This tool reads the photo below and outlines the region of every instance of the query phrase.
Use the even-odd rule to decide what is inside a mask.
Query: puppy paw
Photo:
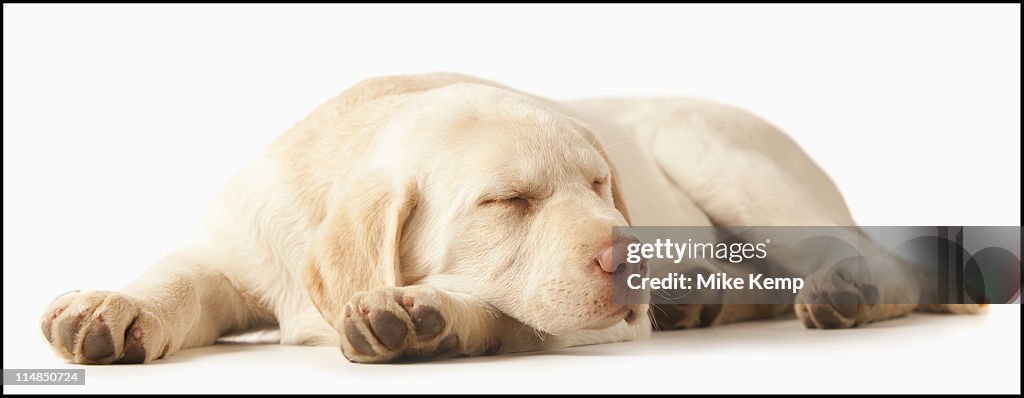
[[[652,304],[650,312],[654,327],[658,330],[688,329],[713,326],[718,321],[723,309],[723,299],[724,295],[722,291],[702,289],[661,289],[653,292],[651,297],[655,297],[663,303]],[[683,272],[692,275],[702,274],[705,278],[720,271],[702,267]]]
[[[722,304],[656,304],[652,305],[651,312],[655,329],[660,330],[686,329],[713,326],[721,313],[723,306]]]
[[[44,313],[41,322],[41,330],[53,350],[70,362],[81,364],[141,363],[164,356],[169,352],[170,345],[160,331],[157,319],[135,299],[116,292],[96,291],[81,292],[75,291],[59,296]]]
[[[343,353],[351,362],[368,363],[381,363],[407,359],[448,357],[458,354],[459,337],[451,331],[444,294],[436,289],[424,286],[404,287],[357,293],[345,307],[342,346]]]
[[[807,287],[800,292],[796,298],[795,313],[807,328],[833,329],[854,327],[866,323],[872,319],[880,306],[879,301],[880,294],[877,286],[866,281],[848,268],[838,266],[826,272],[813,275],[808,279]]]

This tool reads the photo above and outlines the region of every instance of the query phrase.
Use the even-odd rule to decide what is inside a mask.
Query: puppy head
[[[425,92],[399,110],[378,137],[373,150],[376,167],[402,169],[417,188],[417,204],[409,214],[398,242],[400,283],[426,283],[479,297],[520,321],[545,333],[561,334],[581,329],[601,329],[623,321],[632,322],[645,319],[646,305],[620,305],[612,302],[612,273],[620,262],[610,257],[613,226],[628,226],[628,217],[617,192],[616,176],[592,133],[576,121],[528,97],[507,90],[476,84],[458,84]]]

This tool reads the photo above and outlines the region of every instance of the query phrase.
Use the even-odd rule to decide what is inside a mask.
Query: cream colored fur
[[[44,313],[41,328],[56,352],[74,363],[148,362],[187,348],[210,344],[223,335],[278,326],[284,344],[339,345],[347,359],[358,362],[387,362],[411,357],[430,358],[533,350],[643,338],[651,332],[646,306],[611,304],[609,276],[593,265],[596,252],[609,244],[613,225],[854,225],[834,183],[791,141],[775,128],[742,110],[696,99],[632,99],[553,102],[475,78],[450,73],[368,79],[326,102],[280,137],[227,185],[211,209],[208,235],[165,259],[120,292],[90,291],[62,295]],[[757,311],[737,307],[724,311],[721,322],[754,318]],[[911,306],[855,317],[881,319],[913,310]],[[806,307],[797,313],[814,327]]]

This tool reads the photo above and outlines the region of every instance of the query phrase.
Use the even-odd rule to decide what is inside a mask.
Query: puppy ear
[[[614,205],[618,211],[622,214],[628,225],[633,225],[632,221],[627,210],[620,190],[618,173],[604,152],[600,148],[600,144],[595,144],[602,156],[608,164],[611,175],[610,179],[611,183],[611,189]]]
[[[572,112],[565,111],[567,110],[556,103],[545,102],[555,109],[557,109],[566,114],[570,120],[580,128],[579,130],[585,140],[591,144],[609,167],[610,175],[611,192],[612,192],[614,206],[623,216],[628,225],[633,225],[622,196],[619,181],[619,176],[613,164],[610,160],[603,146],[589,127],[579,119],[572,116],[568,116]]]
[[[620,189],[618,173],[613,164],[610,160],[604,148],[593,133],[588,129],[584,129],[584,136],[594,147],[609,167],[610,175],[611,192],[612,192],[614,206],[623,216],[628,225],[632,225],[631,219],[625,205]],[[577,120],[573,119],[577,123],[582,126],[583,124]]]
[[[312,239],[304,276],[305,285],[314,304],[326,320],[337,330],[343,330],[344,306],[352,295],[357,292],[401,285],[399,247],[403,228],[417,202],[417,190],[413,182],[400,182],[382,171],[359,175],[338,187],[330,202],[326,216]]]

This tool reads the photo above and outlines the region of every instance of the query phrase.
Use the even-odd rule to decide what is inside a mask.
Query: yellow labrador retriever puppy
[[[613,225],[854,225],[834,183],[791,141],[768,123],[735,108],[693,99],[623,99],[555,103],[475,78],[450,73],[376,78],[360,83],[323,104],[270,145],[263,154],[232,179],[215,202],[207,236],[165,258],[121,291],[81,291],[59,296],[44,313],[40,326],[55,352],[72,362],[97,364],[150,362],[186,348],[211,344],[221,336],[265,328],[279,327],[282,344],[340,345],[344,356],[357,363],[523,351],[643,338],[652,331],[645,304],[613,304],[611,275],[620,262],[611,232]],[[658,325],[671,328],[713,324],[774,315],[794,306],[682,305],[656,312]],[[851,312],[825,303],[797,307],[797,313],[810,327],[846,327],[905,314],[916,305],[861,305]],[[905,289],[897,280],[878,289]]]

